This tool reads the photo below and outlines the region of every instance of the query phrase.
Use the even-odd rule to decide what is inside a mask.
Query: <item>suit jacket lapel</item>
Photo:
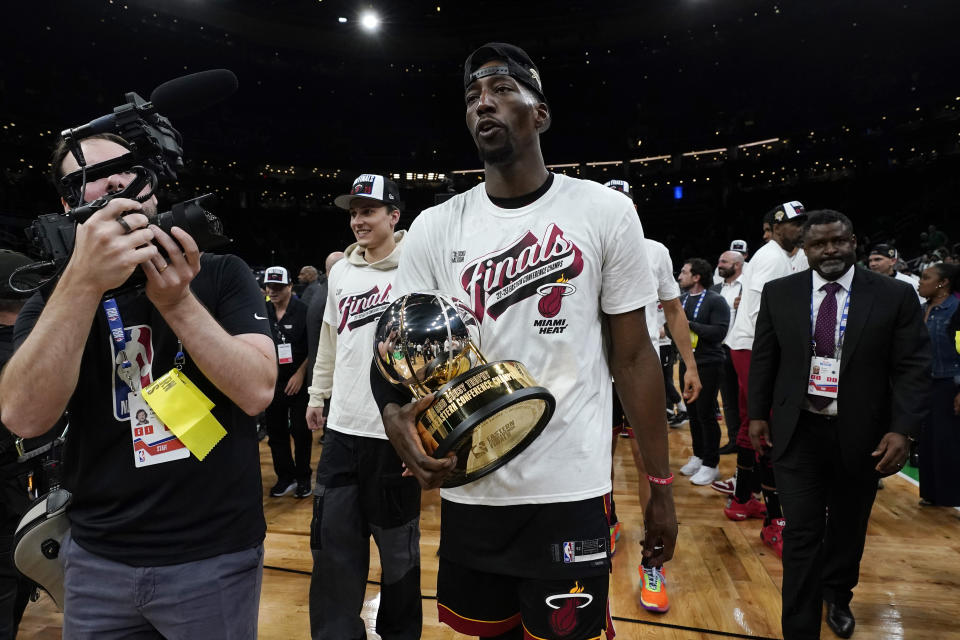
[[[855,350],[859,339],[867,323],[875,297],[875,293],[871,284],[868,280],[860,276],[860,268],[855,268],[854,276],[851,287],[851,296],[848,317],[848,321],[843,341],[840,368],[841,376]]]

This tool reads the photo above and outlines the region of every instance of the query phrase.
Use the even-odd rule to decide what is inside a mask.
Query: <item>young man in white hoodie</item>
[[[363,174],[354,181],[351,193],[337,197],[334,204],[350,212],[350,226],[357,240],[328,274],[328,294],[306,414],[310,430],[324,429],[322,454],[318,464],[311,532],[313,567],[309,599],[312,638],[366,639],[366,630],[360,614],[364,599],[369,562],[369,538],[372,534],[380,550],[381,594],[376,630],[383,640],[412,640],[420,638],[422,622],[419,559],[419,526],[420,488],[416,478],[402,477],[403,466],[385,434],[379,411],[370,391],[369,370],[376,321],[392,300],[392,288],[405,232],[394,230],[400,215],[398,185],[380,175]],[[331,402],[326,420],[322,414],[325,401]]]

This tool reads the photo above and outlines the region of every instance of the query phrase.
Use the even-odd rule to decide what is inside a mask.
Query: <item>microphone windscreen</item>
[[[213,69],[176,78],[166,82],[155,88],[150,97],[158,112],[165,116],[179,116],[192,114],[207,108],[225,99],[234,93],[238,86],[238,80],[232,71],[225,69]]]

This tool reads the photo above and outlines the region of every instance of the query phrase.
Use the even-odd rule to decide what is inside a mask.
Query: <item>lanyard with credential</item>
[[[692,320],[696,320],[698,316],[699,311],[705,297],[706,291],[702,291],[699,295],[698,293],[699,298],[693,312]],[[685,307],[687,299],[691,296],[688,293],[684,298],[682,302],[682,306]]]
[[[126,342],[124,329],[118,306],[114,298],[111,297],[103,301],[103,307],[105,311],[112,339],[116,347],[118,356],[122,357],[121,369],[118,373],[130,391],[139,391],[139,384],[135,384],[131,363],[126,356]]]
[[[835,335],[835,341],[834,358],[838,358],[841,350],[846,328],[852,288],[846,291],[846,296],[839,323]],[[811,347],[814,355],[816,355],[816,343],[813,337],[816,329],[816,319],[814,311],[814,298],[815,292],[812,292],[811,297],[810,318],[811,316]]]

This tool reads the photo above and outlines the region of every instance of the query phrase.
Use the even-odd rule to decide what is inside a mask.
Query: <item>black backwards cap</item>
[[[484,45],[477,49],[466,59],[464,67],[464,92],[475,80],[492,75],[505,75],[510,76],[530,89],[537,95],[542,102],[547,103],[538,69],[526,52],[519,47],[508,43],[492,42]],[[504,65],[479,69],[485,64],[492,61],[502,61]],[[543,133],[550,125],[551,119],[548,114],[548,119],[539,132]]]
[[[887,244],[877,244],[872,249],[868,255],[878,255],[892,259],[898,259],[898,253],[895,248]]]

